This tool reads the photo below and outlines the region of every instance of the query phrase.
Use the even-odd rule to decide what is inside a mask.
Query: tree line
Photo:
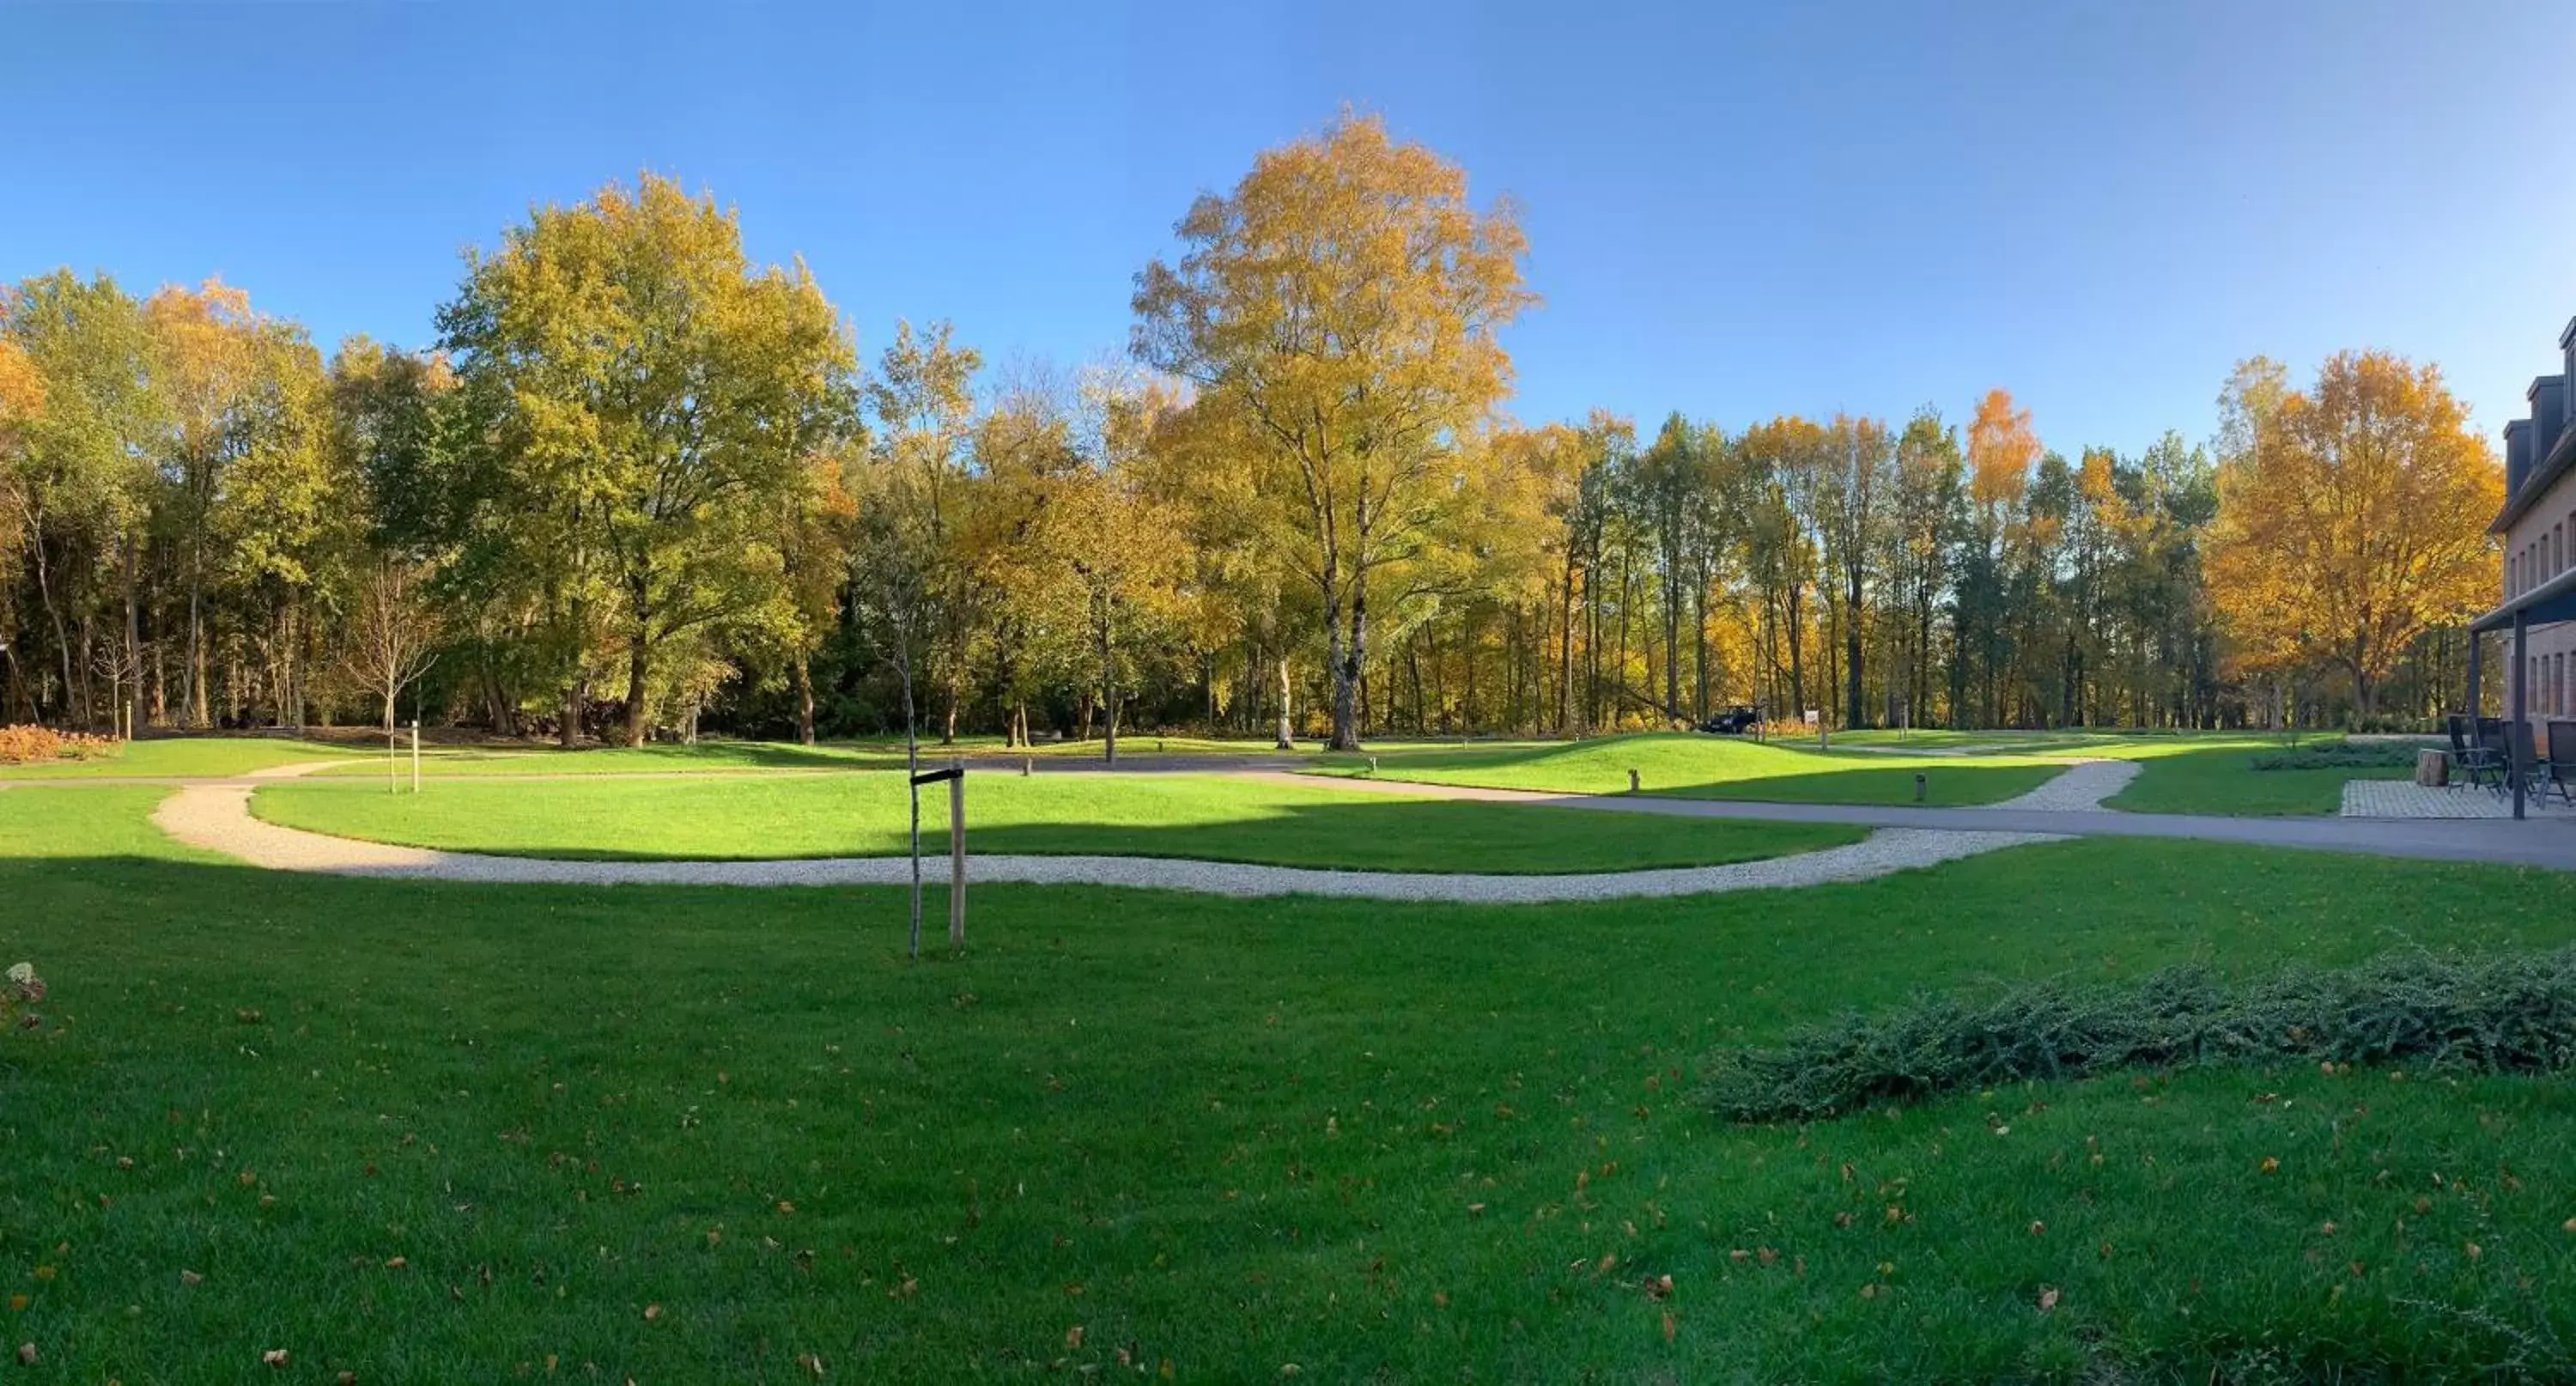
[[[1235,188],[1200,196],[1135,283],[1128,349],[1083,363],[987,362],[944,323],[899,323],[872,362],[803,264],[754,265],[731,210],[655,175],[531,215],[467,259],[432,346],[410,352],[354,336],[325,357],[305,331],[216,280],[135,298],[105,274],[39,273],[0,292],[0,719],[122,730],[442,720],[559,739],[887,732],[1115,735],[1133,723],[1356,745],[1364,734],[1586,733],[1691,722],[1734,704],[1835,725],[2196,726],[2427,714],[2459,697],[2462,616],[2493,597],[2497,463],[2435,371],[2380,352],[2331,357],[2306,389],[2259,356],[2231,376],[2206,444],[2170,432],[2142,453],[2050,448],[2002,389],[1967,413],[1809,419],[1514,422],[1504,330],[1533,302],[1515,209],[1471,202],[1462,170],[1360,116],[1261,153]]]

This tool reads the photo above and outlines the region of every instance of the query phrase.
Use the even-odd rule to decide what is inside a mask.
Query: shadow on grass
[[[973,855],[1126,856],[1326,869],[1519,875],[1587,873],[1717,865],[1818,850],[1860,841],[1870,830],[1855,826],[1688,818],[1514,805],[1403,799],[1278,804],[1256,816],[1186,824],[1122,822],[980,822],[969,790],[966,846]],[[451,851],[573,861],[744,861],[903,856],[910,847],[904,822],[818,831],[818,814],[798,813],[771,822],[738,822],[694,841],[685,832],[640,845],[603,846],[621,827],[563,812],[543,824],[476,819],[423,830],[392,821],[335,824],[307,813],[276,814],[278,799],[264,794],[254,808],[268,822],[332,835]],[[924,793],[921,849],[930,857],[949,850],[945,793]],[[902,805],[901,780],[890,776],[882,804]],[[284,802],[327,805],[323,795],[305,795]]]
[[[1954,807],[1990,804],[2035,789],[2069,767],[2066,761],[1986,765],[1964,758],[1909,760],[1869,751],[1824,751],[1773,744],[1649,737],[1620,741],[1575,742],[1528,747],[1411,750],[1381,754],[1373,777],[1573,793],[1625,793],[1629,767],[1641,771],[1641,792],[1654,796],[1736,801],[1832,804],[1913,804],[1917,774],[1924,778],[1925,805]],[[1322,768],[1344,776],[1366,773],[1366,757],[1329,757]],[[1719,779],[1709,766],[1688,761],[1729,761]]]

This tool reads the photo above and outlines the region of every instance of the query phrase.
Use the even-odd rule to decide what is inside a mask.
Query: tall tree
[[[1461,434],[1481,421],[1508,390],[1511,367],[1496,335],[1533,297],[1521,287],[1522,230],[1507,204],[1479,211],[1468,201],[1464,173],[1421,145],[1392,141],[1376,117],[1346,116],[1321,133],[1265,152],[1228,196],[1202,195],[1176,229],[1188,249],[1176,264],[1153,261],[1137,279],[1133,349],[1140,359],[1193,381],[1202,407],[1241,412],[1260,495],[1297,517],[1302,566],[1318,592],[1332,693],[1332,747],[1351,750],[1359,744],[1358,692],[1368,652],[1370,579],[1382,568],[1413,556],[1450,490],[1447,464]]]
[[[84,650],[94,643],[90,628],[94,604],[110,589],[122,593],[123,641],[131,654],[138,639],[140,561],[153,499],[152,457],[162,417],[149,337],[140,307],[104,274],[83,282],[64,269],[24,281],[0,298],[0,335],[14,344],[44,401],[43,410],[23,415],[18,425],[14,496],[28,560],[60,679],[55,708],[85,723],[95,717]]]
[[[797,420],[824,410],[851,365],[842,325],[803,266],[754,268],[744,254],[736,215],[649,173],[632,189],[612,184],[581,205],[538,208],[491,253],[471,255],[460,296],[441,311],[441,326],[462,378],[493,408],[492,439],[507,501],[550,522],[520,529],[533,542],[564,545],[553,603],[570,608],[569,631],[577,641],[590,626],[591,604],[625,656],[625,741],[640,745],[652,724],[653,655],[666,642],[753,613],[780,579],[775,520],[804,475]],[[567,675],[566,726],[578,726],[582,681],[578,659]]]
[[[2435,625],[2470,614],[2492,593],[2494,555],[2484,530],[2503,500],[2499,463],[2435,368],[2381,352],[2345,352],[2324,361],[2310,389],[2284,393],[2248,449],[2222,468],[2210,573],[2213,593],[2232,636],[2259,657],[2311,659],[2338,667],[2349,676],[2359,716],[2375,714],[2379,688],[2411,641]]]
[[[877,463],[903,475],[888,494],[902,497],[918,527],[918,553],[930,566],[923,575],[920,616],[927,644],[921,652],[945,695],[942,743],[954,741],[981,591],[967,549],[975,480],[970,440],[974,411],[974,378],[983,363],[975,349],[952,344],[952,325],[941,320],[916,333],[909,322],[898,321],[896,333],[865,386],[866,405],[877,424],[871,437]]]
[[[1969,475],[1969,540],[1962,595],[1956,606],[1953,679],[1954,703],[1961,692],[1972,649],[1983,681],[1982,724],[2000,726],[2006,713],[2002,701],[2005,664],[2010,652],[2007,622],[2012,610],[2007,546],[2015,536],[2041,447],[2027,410],[2017,409],[2008,391],[1997,388],[1982,396],[1970,424],[1965,452]]]

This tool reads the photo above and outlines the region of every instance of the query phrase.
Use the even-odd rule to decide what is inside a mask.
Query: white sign
[[[1805,724],[1812,727],[1819,725],[1820,721],[1819,711],[1815,709],[1806,709],[1803,715]]]

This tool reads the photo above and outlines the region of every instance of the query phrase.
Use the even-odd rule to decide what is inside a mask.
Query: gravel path
[[[2017,845],[2057,840],[2051,833],[1997,829],[1885,828],[1859,843],[1777,858],[1704,867],[1550,875],[1346,871],[1144,857],[971,855],[967,869],[972,882],[1079,883],[1173,889],[1242,896],[1305,894],[1407,900],[1515,903],[1697,894],[1860,880]],[[174,839],[271,869],[389,878],[589,884],[706,884],[743,886],[897,884],[909,881],[910,863],[903,858],[844,858],[766,861],[588,862],[443,851],[360,841],[283,827],[254,818],[248,804],[256,785],[248,780],[183,785],[156,809],[153,821]],[[2037,809],[2094,802],[2126,779],[2083,764],[2012,805]],[[1557,796],[1351,780],[1381,792],[1453,798],[1563,800]],[[2050,800],[2039,801],[2061,781],[2075,782]],[[304,767],[284,767],[259,778],[282,777]]]
[[[2163,838],[2435,860],[2498,862],[2576,871],[2576,836],[2566,821],[2451,822],[2330,818],[2260,818],[2113,812],[2097,806],[2138,772],[2134,762],[2083,761],[2031,793],[1987,807],[1796,804],[1552,793],[1353,779],[1331,781],[1352,790],[1709,819],[1857,824],[1881,829],[1865,842],[1799,855],[1718,866],[1585,875],[1527,876],[1339,871],[1152,858],[1036,856],[970,856],[970,880],[1109,884],[1245,895],[1306,893],[1408,900],[1537,901],[1706,893],[1862,879],[2016,845],[2087,835]],[[255,779],[185,783],[154,812],[155,823],[182,842],[274,869],[366,876],[505,882],[815,885],[896,883],[908,879],[908,862],[897,857],[753,862],[575,862],[405,848],[288,829],[256,820],[247,809]],[[261,780],[302,772],[301,766],[262,772]],[[1281,772],[1246,770],[1244,777],[1263,780]]]

